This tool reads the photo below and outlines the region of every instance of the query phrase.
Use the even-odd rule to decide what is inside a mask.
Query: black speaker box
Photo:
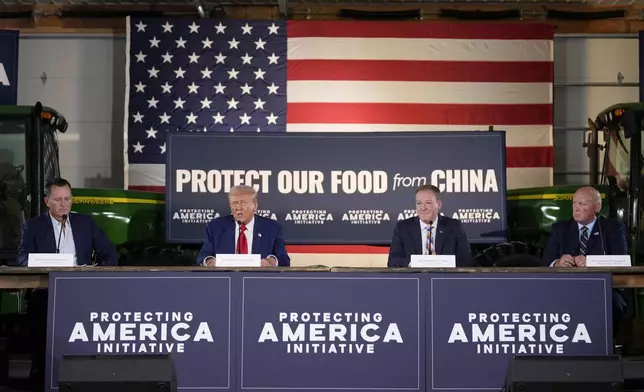
[[[514,356],[511,360],[506,375],[505,392],[617,392],[623,390],[624,383],[623,366],[619,356]]]
[[[113,391],[126,392],[177,392],[177,387],[174,366],[170,355],[64,355],[60,364],[58,382],[59,390],[70,392],[109,392]]]

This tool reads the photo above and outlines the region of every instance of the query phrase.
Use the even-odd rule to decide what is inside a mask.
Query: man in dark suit
[[[628,255],[625,227],[622,223],[599,216],[602,204],[601,195],[594,187],[580,187],[573,196],[573,218],[552,225],[549,239],[543,253],[543,261],[545,265],[557,267],[586,267],[586,255]],[[613,290],[613,332],[616,333],[617,327],[628,306],[627,302],[622,290]]]
[[[199,265],[216,266],[216,258],[218,254],[260,254],[262,267],[281,266],[290,266],[290,258],[286,250],[281,225],[275,221],[255,214],[258,207],[258,199],[256,190],[252,186],[240,185],[232,188],[228,197],[232,214],[213,219],[207,224],[205,239],[195,262]]]
[[[30,220],[25,224],[18,253],[18,265],[27,266],[29,253],[73,253],[77,265],[84,265],[93,264],[93,253],[97,255],[97,263],[101,265],[118,265],[118,255],[114,246],[89,215],[71,212],[72,200],[71,187],[65,179],[57,179],[47,185],[45,190],[46,194],[45,201],[48,207],[48,212]]]
[[[92,255],[95,251],[97,264],[104,265],[118,265],[118,254],[114,246],[99,227],[95,224],[90,216],[71,212],[72,204],[72,191],[70,183],[66,179],[58,178],[45,185],[45,202],[48,208],[48,212],[40,216],[32,218],[25,223],[18,252],[17,263],[22,266],[28,266],[28,257],[30,253],[66,253],[73,254],[77,265],[93,264]],[[33,383],[32,389],[38,391],[44,387],[44,378],[48,291],[43,289],[37,289],[30,292],[27,301],[27,311],[31,329],[31,337],[30,341],[32,356],[31,378]]]
[[[408,267],[411,260],[411,255],[433,254],[454,255],[456,259],[456,267],[463,267],[471,266],[472,262],[471,252],[466,233],[460,221],[439,214],[442,204],[440,197],[440,190],[432,185],[423,185],[416,190],[416,207],[417,217],[409,218],[398,222],[394,230],[388,261],[388,267]]]

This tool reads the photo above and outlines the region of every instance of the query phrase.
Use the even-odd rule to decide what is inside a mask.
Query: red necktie
[[[241,254],[247,254],[248,252],[248,246],[247,239],[245,233],[246,229],[247,229],[245,225],[242,224],[240,227],[240,232],[237,244],[238,253]]]

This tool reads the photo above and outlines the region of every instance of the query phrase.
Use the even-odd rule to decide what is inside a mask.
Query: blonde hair
[[[229,193],[228,197],[230,198],[231,196],[240,195],[251,195],[253,196],[253,200],[257,205],[258,201],[258,194],[256,190],[253,186],[245,185],[239,185],[232,187]]]

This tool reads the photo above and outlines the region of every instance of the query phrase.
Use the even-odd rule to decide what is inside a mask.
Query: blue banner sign
[[[171,353],[175,368],[179,390],[267,391],[325,391],[329,392],[365,390],[394,391],[451,391],[500,390],[512,355],[530,354],[559,356],[573,354],[602,355],[612,353],[611,278],[609,274],[562,274],[545,272],[540,274],[438,273],[366,273],[306,272],[260,273],[203,271],[199,272],[143,272],[139,273],[79,272],[50,273],[46,391],[56,391],[59,364],[64,354],[114,355]]]
[[[306,390],[315,389],[338,390],[424,390],[424,333],[424,320],[420,316],[422,297],[419,277],[409,277],[378,275],[353,277],[333,274],[271,276],[259,275],[243,277],[243,291],[241,388],[245,390]],[[405,298],[401,301],[391,301],[392,298]]]
[[[18,65],[19,43],[19,31],[15,30],[0,30],[0,105],[16,105],[17,101]]]
[[[431,277],[430,288],[430,300],[427,325],[431,326],[427,338],[434,353],[440,353],[439,361],[435,355],[431,368],[431,390],[472,390],[483,389],[498,390],[503,384],[511,355],[600,355],[612,353],[612,312],[611,281],[602,275],[557,274],[451,274]]]
[[[279,221],[282,225],[286,243],[291,244],[389,244],[397,221],[415,216],[415,190],[419,185],[434,184],[441,190],[442,214],[462,220],[471,243],[495,243],[505,240],[506,213],[505,132],[484,132],[371,133],[357,134],[332,133],[318,134],[169,133],[166,170],[166,192],[167,240],[174,242],[203,242],[206,224],[213,218],[231,213],[226,196],[232,186],[242,184],[255,186],[259,193],[259,214]]]
[[[46,385],[48,390],[56,390],[58,369],[62,354],[94,354],[105,355],[134,354],[172,354],[179,386],[183,390],[232,390],[231,378],[235,349],[233,342],[237,324],[232,325],[231,313],[233,305],[231,277],[223,274],[174,274],[144,273],[140,274],[100,273],[74,273],[70,274],[51,274],[48,329],[52,331],[48,343],[53,359],[48,366]]]

